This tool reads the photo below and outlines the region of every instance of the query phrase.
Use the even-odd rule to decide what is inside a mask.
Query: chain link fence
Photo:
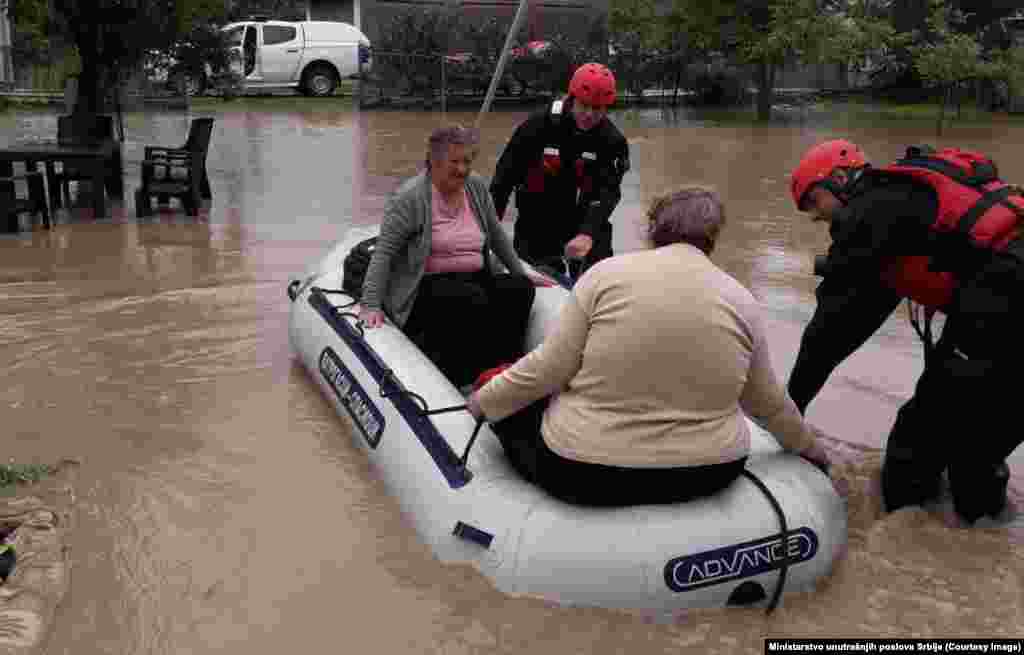
[[[408,106],[440,107],[445,110],[450,106],[480,101],[486,93],[497,61],[486,61],[469,54],[452,55],[392,52],[381,52],[374,50],[372,57],[372,64],[370,72],[361,71],[358,98],[361,107]],[[543,76],[509,64],[497,88],[496,98],[504,100],[526,100],[549,96],[554,91],[545,86]]]
[[[671,53],[620,51],[600,57],[589,51],[576,53],[554,47],[539,56],[510,56],[496,90],[495,103],[536,103],[566,92],[571,75],[577,66],[587,61],[601,61],[614,70],[618,81],[620,102],[630,104],[644,103],[730,105],[744,104],[750,100],[751,76],[744,67],[700,63],[682,55]],[[485,59],[470,53],[446,55],[373,50],[370,72],[362,71],[357,96],[360,108],[395,107],[441,108],[479,104],[485,96],[497,63],[497,58]]]

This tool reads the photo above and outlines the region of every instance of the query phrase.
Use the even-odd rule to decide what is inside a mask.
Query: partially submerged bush
[[[54,473],[56,469],[47,465],[33,464],[16,464],[13,460],[7,464],[0,464],[0,488],[6,487],[17,484],[32,483],[38,482],[46,476]]]

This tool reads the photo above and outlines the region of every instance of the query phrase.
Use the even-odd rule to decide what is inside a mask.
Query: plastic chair
[[[146,146],[144,150],[145,159],[142,163],[142,184],[136,192],[136,213],[139,218],[153,214],[151,199],[155,194],[161,202],[165,202],[172,196],[180,199],[188,215],[195,216],[202,201],[212,197],[206,167],[206,160],[214,122],[214,118],[199,118],[192,121],[186,143],[180,149],[156,146]]]

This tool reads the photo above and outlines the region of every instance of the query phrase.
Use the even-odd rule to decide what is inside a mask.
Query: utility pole
[[[5,0],[0,0],[0,87],[13,87],[14,81],[12,54],[12,40],[10,24],[8,16],[9,1]]]

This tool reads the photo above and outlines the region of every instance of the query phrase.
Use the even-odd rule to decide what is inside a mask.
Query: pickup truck
[[[340,80],[358,78],[361,61],[363,74],[368,72],[372,65],[369,40],[358,28],[347,23],[328,21],[311,21],[293,22],[269,21],[246,21],[229,24],[222,28],[227,34],[232,52],[233,71],[241,77],[245,90],[295,88],[310,96],[332,96]]]
[[[327,21],[306,21],[298,22],[259,20],[249,20],[229,24],[220,29],[228,37],[230,70],[241,83],[242,91],[268,90],[292,88],[308,95],[327,96],[332,95],[340,81],[368,73],[372,67],[370,42],[361,31],[348,23]],[[217,77],[208,62],[193,71],[169,54],[154,51],[149,53],[147,72],[150,80],[187,95],[202,95]]]

